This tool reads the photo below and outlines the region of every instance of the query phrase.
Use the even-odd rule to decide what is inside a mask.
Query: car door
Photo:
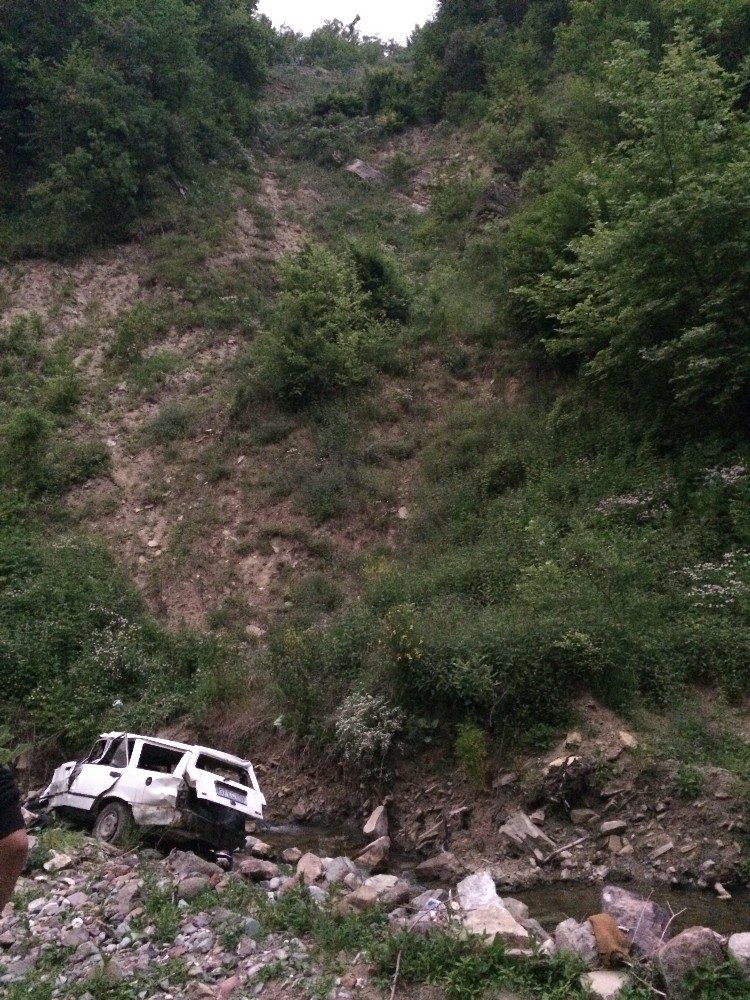
[[[130,750],[132,750],[133,740],[124,736],[105,741],[99,740],[86,759],[76,764],[71,773],[69,781],[65,804],[83,810],[90,811],[96,801],[106,794],[115,790],[126,769]]]
[[[136,822],[144,826],[170,826],[178,823],[177,797],[182,781],[186,753],[182,750],[146,740],[137,742],[127,779],[129,799]]]

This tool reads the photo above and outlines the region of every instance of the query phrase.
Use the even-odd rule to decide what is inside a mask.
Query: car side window
[[[94,745],[85,760],[86,763],[100,763],[103,755],[107,745],[106,740],[98,740]]]
[[[141,769],[168,774],[172,774],[183,759],[184,752],[152,744],[143,743],[137,767]]]
[[[100,762],[100,763],[117,767],[126,767],[128,764],[132,755],[135,739],[126,739],[123,737],[114,741]]]

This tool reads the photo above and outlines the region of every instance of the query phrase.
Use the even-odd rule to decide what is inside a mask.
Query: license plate
[[[217,786],[216,791],[218,796],[227,799],[233,803],[238,804],[245,804],[246,794],[227,787]]]

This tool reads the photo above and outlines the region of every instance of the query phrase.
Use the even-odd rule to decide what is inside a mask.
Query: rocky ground
[[[487,867],[506,892],[562,882],[599,883],[606,880],[663,887],[708,889],[721,895],[744,882],[748,828],[743,783],[729,771],[718,767],[685,769],[678,761],[660,756],[659,747],[646,737],[633,735],[619,717],[591,701],[585,704],[586,725],[572,731],[542,756],[515,755],[506,769],[496,765],[482,788],[477,788],[456,768],[446,775],[444,752],[401,763],[396,777],[381,790],[389,805],[392,848],[408,865],[447,851],[457,858],[457,874]],[[354,816],[364,820],[377,803],[375,795],[365,799],[359,785],[348,784],[338,769],[298,764],[269,750],[255,753],[271,819],[340,827]],[[531,817],[536,834],[506,828],[519,812]],[[246,741],[232,748],[247,752]]]
[[[485,985],[461,987],[461,960],[477,961],[476,950],[495,944],[493,969],[503,971],[499,982],[520,990],[501,994],[505,1000],[563,996],[529,978],[527,965],[544,985],[559,977],[568,997],[612,998],[666,995],[681,998],[684,974],[707,963],[735,987],[747,976],[747,992],[726,993],[732,997],[750,996],[750,933],[722,937],[709,928],[690,928],[671,938],[674,915],[660,905],[615,886],[603,887],[600,912],[581,922],[571,918],[546,931],[520,900],[501,895],[489,869],[461,876],[461,864],[447,851],[423,861],[410,881],[386,872],[389,845],[387,812],[381,806],[370,817],[364,831],[372,841],[358,857],[326,858],[292,847],[278,855],[270,845],[251,836],[230,873],[189,851],[119,850],[53,826],[44,830],[32,850],[30,865],[0,923],[0,992],[13,1000],[158,1000],[186,1000],[292,996],[346,1000],[356,997],[479,997]],[[412,944],[425,950],[435,938],[455,941],[454,965],[445,970],[440,952],[424,953],[422,965],[407,962]],[[539,829],[525,814],[515,814],[505,834],[540,840]]]

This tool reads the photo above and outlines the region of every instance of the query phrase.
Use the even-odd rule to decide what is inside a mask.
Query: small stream
[[[750,931],[750,888],[732,888],[732,900],[720,901],[711,891],[689,890],[674,890],[631,882],[622,887],[645,898],[650,898],[677,914],[673,925],[676,932],[690,926],[707,926],[722,934]],[[601,909],[601,884],[560,882],[505,894],[520,899],[529,906],[530,914],[549,930],[568,917],[582,920]],[[280,852],[287,847],[294,847],[325,857],[340,856],[355,857],[367,842],[357,831],[344,828],[335,829],[297,824],[282,824],[258,823],[258,835]],[[391,857],[390,870],[412,880],[414,868],[420,859],[413,855],[396,854]]]

